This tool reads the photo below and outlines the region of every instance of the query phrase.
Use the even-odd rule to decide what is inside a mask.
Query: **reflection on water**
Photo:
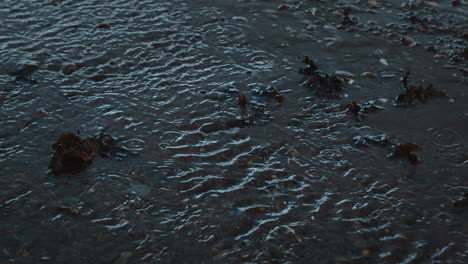
[[[449,3],[410,5],[404,1],[379,1],[376,8],[363,1],[306,1],[168,1],[50,1],[7,1],[1,2],[0,57],[0,164],[0,263],[21,263],[188,263],[466,263],[468,258],[467,207],[464,195],[468,194],[466,64],[462,59],[463,26],[466,22],[466,6],[453,7]],[[52,145],[63,132],[79,130],[83,136],[94,135],[105,130],[119,141],[128,154],[121,159],[95,159],[91,167],[76,175],[46,177]],[[304,84],[310,79],[298,73],[304,55],[313,59],[324,74],[339,73],[346,83],[340,99],[320,97]],[[412,81],[424,80],[450,95],[401,107],[394,106],[394,99],[404,89],[398,78],[410,70]],[[394,144],[415,143],[423,149],[416,153],[421,161],[414,165],[404,158],[389,159]],[[346,108],[353,100],[362,106],[371,104],[383,109],[357,118]],[[402,45],[400,36],[408,33],[419,45]],[[248,98],[245,108],[238,106],[240,92]],[[450,26],[452,31],[436,30]],[[440,17],[436,26],[429,23]]]

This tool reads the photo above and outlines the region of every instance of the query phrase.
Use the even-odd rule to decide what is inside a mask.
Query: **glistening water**
[[[468,9],[465,1],[333,1],[199,0],[195,1],[119,0],[110,1],[84,0],[22,1],[2,0],[0,8],[0,263],[415,263],[468,263],[468,168],[467,21]],[[89,169],[74,175],[47,175],[52,146],[63,132],[80,130],[82,136],[94,135],[106,129],[129,152],[110,159],[96,158]],[[310,77],[299,74],[304,55],[314,60],[322,72],[337,75],[346,83],[340,96],[320,96],[304,84]],[[399,78],[409,70],[411,82],[433,83],[434,89],[447,91],[448,97],[435,97],[397,107],[394,98],[404,90]],[[416,153],[420,161],[413,164],[404,156],[392,157],[393,147],[409,142],[423,148]],[[353,101],[362,106],[369,102],[381,110],[356,117],[345,107]],[[244,110],[238,104],[239,93],[249,98]]]

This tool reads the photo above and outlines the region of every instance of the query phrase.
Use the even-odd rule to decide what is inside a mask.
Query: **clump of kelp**
[[[415,152],[422,151],[422,147],[416,144],[410,142],[404,143],[400,143],[394,140],[392,140],[386,135],[381,135],[379,136],[369,136],[363,137],[359,136],[354,138],[355,144],[361,147],[366,147],[370,145],[370,144],[383,147],[389,147],[391,153],[387,156],[389,159],[402,158],[406,159],[412,164],[417,164],[421,161],[419,157]]]
[[[15,77],[15,81],[26,81],[35,84],[39,83],[34,79],[33,80],[32,76],[39,68],[39,66],[31,64],[27,64],[19,67],[15,70],[11,72],[9,72],[10,75]]]
[[[360,104],[355,101],[352,101],[352,102],[346,105],[345,106],[347,110],[347,112],[356,117],[357,122],[361,122],[364,117],[369,113],[373,113],[382,110],[383,108],[374,104],[370,102],[367,102]]]
[[[429,83],[425,88],[422,84],[418,85],[413,85],[409,83],[409,72],[408,72],[402,76],[401,81],[404,89],[403,93],[401,93],[396,97],[395,102],[398,106],[405,106],[413,104],[416,99],[423,103],[427,102],[428,99],[437,96],[441,96],[445,97],[447,95],[445,91],[438,91],[434,89],[432,84]]]
[[[303,61],[307,66],[299,70],[299,73],[308,76],[312,77],[310,80],[306,81],[305,86],[310,88],[314,90],[317,96],[328,97],[340,98],[342,92],[344,88],[344,83],[341,79],[334,75],[327,74],[319,70],[316,64],[313,60],[306,56],[305,55]]]
[[[98,156],[105,158],[111,158],[115,153],[124,151],[124,149],[118,146],[116,140],[111,136],[104,133],[100,133],[95,136],[90,136],[83,139],[71,132],[67,132],[62,134],[55,144],[53,144],[52,148],[54,152],[49,163],[49,168],[52,173],[56,175],[64,173],[70,173],[74,174],[86,170],[92,163],[94,158]]]

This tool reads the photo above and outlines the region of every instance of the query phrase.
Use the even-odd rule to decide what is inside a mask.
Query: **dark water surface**
[[[467,82],[467,5],[452,7],[450,1],[436,1],[438,5],[422,1],[377,1],[378,7],[370,9],[367,1],[159,1],[153,0],[88,1],[78,0],[50,1],[4,1],[0,2],[0,186],[0,263],[244,263],[468,263],[468,201],[461,199],[468,191],[468,105]],[[106,129],[131,152],[120,159],[96,159],[92,166],[78,175],[47,176],[52,145],[63,132],[80,130],[82,135],[92,135]],[[340,99],[318,96],[302,83],[309,78],[298,73],[304,54],[315,60],[322,71],[331,74],[338,72],[347,82]],[[410,81],[425,80],[449,95],[402,107],[395,107],[394,99],[402,90],[400,76],[410,70]],[[420,163],[412,164],[404,158],[391,159],[392,145],[408,142],[421,146]],[[361,122],[343,107],[354,100],[362,105],[370,101],[384,109],[363,117]],[[26,65],[39,66],[30,76],[15,79],[11,72]],[[237,98],[240,92],[249,97],[246,109],[240,110]],[[402,45],[402,35],[408,35],[419,45]],[[354,24],[341,23],[347,6]],[[252,126],[236,121],[250,116],[256,117]],[[267,92],[273,86],[283,98],[282,102]],[[375,142],[386,136],[391,144]],[[374,78],[361,77],[364,72],[375,74]]]

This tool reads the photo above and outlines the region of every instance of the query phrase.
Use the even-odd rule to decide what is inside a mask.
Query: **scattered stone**
[[[234,16],[233,15],[232,20],[237,21],[245,22],[246,23],[248,22],[247,18],[239,16]]]
[[[409,46],[413,44],[415,42],[408,36],[403,36],[402,39],[402,43],[407,46]]]
[[[377,2],[375,1],[369,1],[368,3],[370,8],[376,8],[377,6]]]
[[[378,76],[374,73],[370,72],[365,72],[361,74],[362,77],[369,78],[374,78]]]
[[[350,78],[355,76],[355,75],[347,71],[335,71],[335,75],[346,77]]]
[[[389,65],[386,59],[382,58],[378,60],[380,61],[379,62],[386,66],[388,66]]]

